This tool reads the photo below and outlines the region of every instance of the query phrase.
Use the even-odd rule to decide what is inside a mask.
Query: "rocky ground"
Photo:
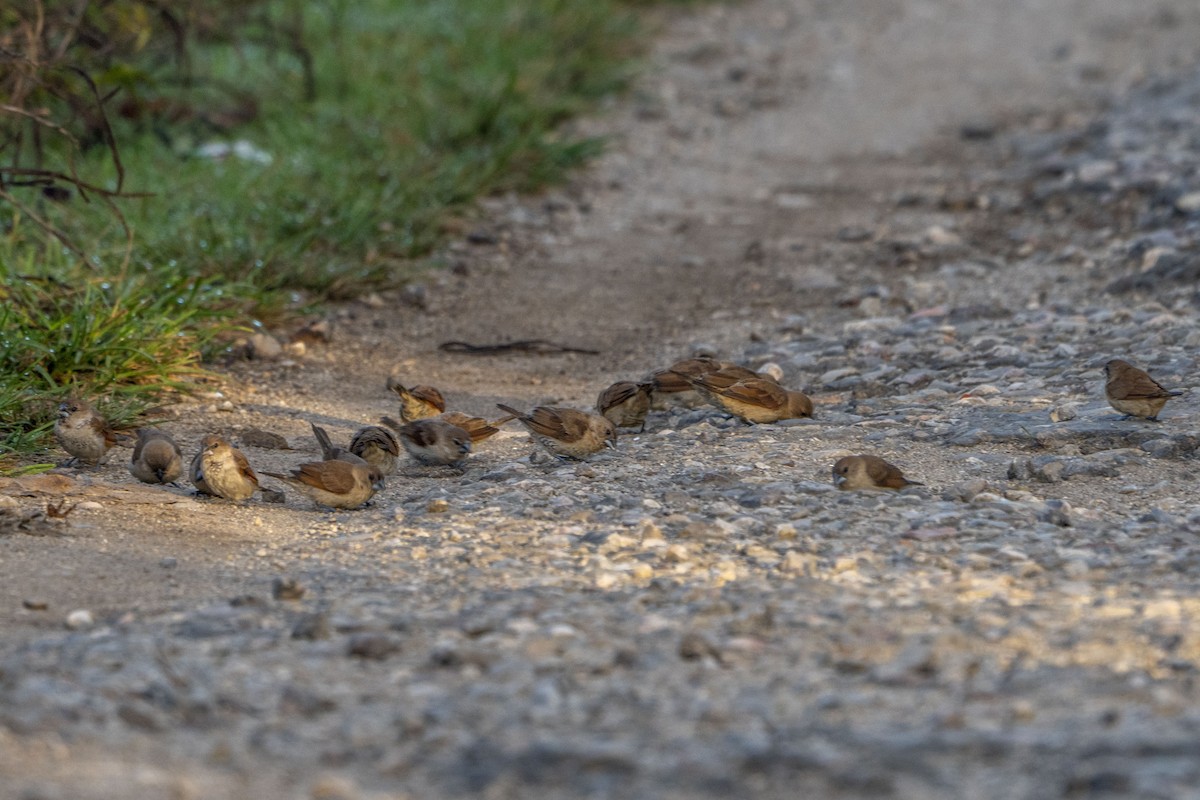
[[[1200,11],[1184,1],[1131,10],[1115,2],[1066,3],[1050,14],[1029,3],[845,4],[767,1],[689,11],[667,25],[651,75],[618,107],[586,126],[615,136],[612,152],[575,185],[548,197],[492,200],[426,286],[349,305],[333,314],[334,340],[266,361],[231,362],[221,394],[175,408],[166,424],[193,451],[203,432],[274,431],[298,451],[244,448],[256,468],[273,470],[314,456],[310,420],[341,437],[395,407],[382,386],[389,371],[440,385],[457,408],[487,415],[495,402],[588,404],[609,381],[636,377],[700,348],[758,367],[771,361],[817,401],[816,419],[751,428],[707,408],[657,412],[613,452],[584,463],[546,462],[516,429],[482,445],[464,473],[405,465],[367,510],[325,514],[300,500],[232,505],[130,484],[121,451],[105,468],[2,482],[0,529],[0,796],[28,798],[755,797],[1199,797],[1200,495],[1196,488],[1200,166]],[[1114,356],[1130,359],[1182,394],[1154,422],[1123,420],[1103,400],[1101,365]],[[856,451],[882,454],[925,485],[894,493],[838,493],[829,482],[832,462]],[[600,354],[466,356],[437,350],[440,340],[499,341],[536,337],[598,350]]]

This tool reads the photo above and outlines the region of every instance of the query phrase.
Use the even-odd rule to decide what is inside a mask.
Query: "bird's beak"
[[[842,475],[835,475],[833,481],[833,485],[836,487],[840,487],[847,480],[846,476]]]

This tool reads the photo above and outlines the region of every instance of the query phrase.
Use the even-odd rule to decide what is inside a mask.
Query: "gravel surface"
[[[689,12],[671,25],[655,58],[664,69],[596,127],[622,134],[614,152],[574,187],[546,198],[491,200],[474,233],[446,251],[453,269],[422,287],[340,308],[333,343],[284,348],[276,359],[233,362],[221,394],[175,408],[168,423],[191,455],[203,433],[217,428],[241,441],[254,467],[273,470],[317,456],[310,421],[342,439],[393,408],[380,376],[394,364],[437,381],[463,410],[494,416],[494,402],[589,404],[600,389],[701,349],[758,368],[773,362],[817,403],[815,419],[751,427],[705,407],[652,412],[646,429],[586,463],[547,460],[516,425],[480,446],[464,471],[405,464],[367,510],[327,513],[288,492],[283,503],[230,504],[131,483],[122,450],[98,471],[0,481],[0,555],[6,635],[0,642],[0,798],[816,797],[1199,798],[1200,498],[1196,485],[1200,200],[1200,72],[1193,67],[1200,9],[1168,2],[1142,17],[1111,2],[1083,17],[1061,10],[1027,41],[1040,63],[1062,69],[1018,105],[989,64],[1020,88],[1040,77],[999,45],[943,53],[983,98],[952,114],[961,86],[926,86],[930,120],[901,116],[893,136],[816,137],[808,158],[760,183],[775,154],[748,164],[737,204],[687,170],[689,150],[738,139],[731,153],[778,148],[778,122],[806,102],[833,109],[838,68],[792,55],[817,40],[822,56],[878,35],[922,76],[917,34],[926,4],[909,1],[899,19],[779,1]],[[1181,395],[1155,421],[1124,420],[1104,402],[1102,365],[1114,356],[1131,360]],[[568,344],[602,344],[603,355],[446,356],[432,346],[449,330],[468,340],[541,334]],[[861,451],[886,457],[923,485],[896,492],[837,492],[829,479],[834,460]],[[486,301],[539,279],[542,328],[503,329]],[[636,176],[653,140],[676,189],[694,179],[697,199],[651,191]],[[542,268],[558,250],[573,253],[592,294]],[[976,30],[995,21],[987,3],[952,4]],[[596,254],[619,231],[629,259],[611,267]],[[357,387],[347,368],[370,363],[374,372]],[[782,83],[804,65],[810,83]]]

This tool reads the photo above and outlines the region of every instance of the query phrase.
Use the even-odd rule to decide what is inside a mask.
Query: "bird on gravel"
[[[468,433],[473,445],[477,445],[499,432],[500,426],[514,418],[510,415],[490,422],[486,419],[455,411],[441,413],[437,418],[462,429]],[[402,429],[403,424],[388,416],[384,416],[379,419],[382,424],[398,432]]]
[[[395,436],[388,429],[378,426],[366,426],[356,432],[350,442],[350,452],[362,458],[368,463],[378,468],[382,474],[387,475],[394,471],[399,453],[399,445]]]
[[[171,436],[165,432],[154,428],[142,428],[137,430],[137,440],[132,453],[129,471],[138,480],[147,483],[173,483],[182,476],[183,469],[181,449]]]
[[[204,437],[201,443],[201,449],[192,460],[189,472],[190,479],[200,493],[240,502],[249,498],[259,489],[258,477],[250,466],[244,454],[223,437],[210,433]]]
[[[596,410],[618,427],[636,427],[644,431],[646,418],[650,407],[650,401],[653,384],[649,382],[636,383],[629,381],[618,381],[601,392],[596,403]]]
[[[569,408],[538,406],[526,414],[503,404],[497,404],[501,410],[511,415],[529,431],[531,438],[554,456],[581,460],[608,447],[615,448],[617,440],[617,429],[610,420],[600,415]]]
[[[647,380],[651,385],[651,407],[660,409],[670,405],[696,405],[705,399],[690,382],[689,378],[697,378],[718,371],[740,378],[758,378],[778,383],[781,376],[776,365],[773,370],[757,372],[733,362],[719,360],[709,356],[697,356],[679,361],[667,368],[650,374]]]
[[[79,463],[89,466],[96,466],[105,460],[110,449],[117,443],[119,435],[112,429],[107,420],[88,403],[80,398],[70,398],[59,404],[54,430],[58,443],[71,457],[64,465]]]
[[[386,388],[398,395],[400,402],[400,408],[399,412],[402,422],[406,423],[427,418],[435,417],[445,411],[446,403],[442,393],[434,387],[426,385],[419,385],[409,388],[389,377]]]
[[[836,462],[832,469],[834,486],[842,490],[882,489],[898,490],[908,486],[924,484],[906,479],[898,467],[877,456],[864,454],[844,457]]]
[[[467,431],[442,419],[434,418],[417,420],[401,426],[397,431],[401,443],[407,452],[420,464],[427,466],[453,466],[461,469],[464,461],[472,450],[472,439]]]
[[[1158,421],[1157,416],[1169,398],[1182,395],[1180,391],[1168,390],[1155,381],[1147,372],[1119,359],[1113,359],[1106,363],[1104,369],[1106,376],[1105,392],[1107,400],[1113,408],[1124,414],[1126,419],[1130,417],[1139,417],[1151,421]]]
[[[694,387],[713,404],[749,423],[759,424],[776,422],[796,418],[811,418],[813,414],[812,400],[802,392],[785,389],[773,380],[757,377],[740,377],[738,371],[722,369],[695,377],[684,376],[688,383]]]
[[[363,507],[383,486],[383,476],[378,467],[363,463],[353,463],[343,460],[334,459],[316,462],[303,463],[289,475],[264,471],[264,474],[288,484],[320,505],[331,508],[351,510]]]

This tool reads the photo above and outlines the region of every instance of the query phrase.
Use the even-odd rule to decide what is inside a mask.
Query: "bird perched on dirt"
[[[1113,408],[1122,413],[1128,418],[1132,416],[1158,422],[1157,416],[1169,398],[1182,395],[1180,391],[1167,390],[1153,379],[1147,372],[1119,359],[1114,359],[1107,362],[1104,368],[1106,376],[1105,393],[1108,401]]]
[[[486,419],[455,411],[441,413],[437,418],[462,429],[468,433],[473,445],[477,445],[499,432],[499,426],[511,420],[513,416],[509,415],[490,422]],[[381,423],[394,431],[400,432],[403,424],[388,416],[380,417]]]
[[[773,380],[757,377],[738,377],[740,372],[722,369],[696,377],[686,377],[687,381],[698,390],[713,404],[749,423],[759,424],[776,422],[788,419],[813,417],[813,406],[811,399],[802,392],[785,389]]]
[[[324,461],[303,463],[289,475],[263,471],[265,475],[281,480],[310,498],[319,505],[331,508],[352,510],[362,507],[383,487],[383,475],[377,467],[364,463],[353,463],[343,460],[334,459]]]
[[[201,449],[192,460],[189,472],[190,479],[200,493],[236,501],[248,500],[259,488],[258,477],[250,466],[244,454],[223,437],[210,433],[204,437],[201,443]]]
[[[500,409],[511,415],[528,430],[533,439],[554,456],[578,459],[583,459],[607,447],[616,448],[617,430],[610,420],[600,415],[569,408],[538,406],[526,414],[503,404],[497,404]]]
[[[69,398],[59,405],[54,429],[55,435],[60,445],[71,457],[65,464],[81,463],[90,467],[104,462],[109,450],[118,442],[118,436],[109,425],[108,421],[87,402],[78,398]]]
[[[776,365],[773,370],[757,372],[733,362],[720,360],[707,356],[698,356],[677,362],[666,369],[652,373],[646,381],[651,384],[651,408],[663,408],[670,405],[694,405],[704,401],[704,397],[688,380],[720,371],[730,378],[737,379],[757,378],[778,383],[781,377]]]
[[[401,426],[397,431],[401,443],[407,452],[419,463],[426,466],[452,466],[460,468],[472,449],[472,441],[470,435],[466,430],[441,419],[434,418],[417,420]]]
[[[400,449],[396,437],[385,428],[377,426],[366,426],[356,432],[350,442],[350,452],[362,458],[368,463],[376,467],[384,475],[390,474],[395,469]]]
[[[326,430],[310,421],[312,432],[322,451],[322,458],[327,461],[338,460],[356,464],[367,464],[366,460],[356,454],[351,453],[347,448],[343,448],[334,444]]]
[[[628,381],[621,381],[613,384],[601,392],[597,399],[596,410],[618,427],[636,427],[644,431],[646,417],[650,407],[651,393],[654,387],[651,382],[636,383]]]
[[[896,466],[877,456],[864,454],[844,457],[838,460],[832,468],[833,482],[836,487],[843,490],[882,489],[898,490],[911,485],[924,485],[919,482],[908,480]]]
[[[431,386],[419,385],[407,388],[390,377],[387,383],[388,389],[398,395],[400,399],[400,412],[401,421],[405,423],[412,422],[417,420],[435,417],[445,411],[446,403],[443,396],[439,390]]]
[[[129,471],[138,480],[147,483],[174,483],[183,473],[181,449],[173,438],[165,432],[154,428],[137,429],[137,440],[132,454]]]

